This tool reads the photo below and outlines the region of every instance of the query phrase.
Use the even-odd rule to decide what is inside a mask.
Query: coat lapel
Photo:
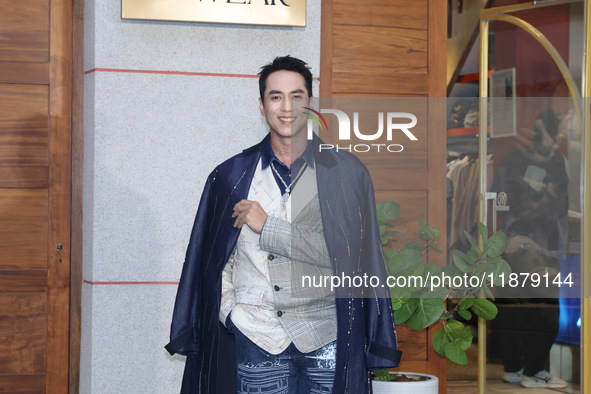
[[[233,227],[234,218],[231,218],[234,205],[239,201],[247,198],[253,177],[260,159],[263,145],[270,137],[268,134],[260,143],[243,151],[242,155],[239,155],[233,160],[227,181],[224,181],[224,189],[219,191],[219,196],[227,198],[227,202],[222,212],[223,217],[219,219],[228,230],[226,234],[227,238],[223,237],[219,245],[225,248],[224,259],[220,260],[220,264],[224,265],[231,253],[239,236],[240,230]]]

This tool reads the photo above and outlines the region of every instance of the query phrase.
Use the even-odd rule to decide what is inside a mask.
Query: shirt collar
[[[263,145],[261,155],[261,159],[262,169],[266,169],[270,165],[273,160],[282,165],[285,166],[276,156],[273,151],[271,145],[270,139],[266,139]],[[312,141],[309,141],[305,150],[303,154],[292,162],[294,163],[301,158],[309,167],[314,168],[314,154]]]

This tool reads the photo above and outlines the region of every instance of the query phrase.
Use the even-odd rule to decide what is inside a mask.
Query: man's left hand
[[[245,200],[240,200],[234,207],[232,217],[236,219],[233,226],[236,228],[241,228],[245,223],[254,231],[260,234],[268,215],[257,201]]]

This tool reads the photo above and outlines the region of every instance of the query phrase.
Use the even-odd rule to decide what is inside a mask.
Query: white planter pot
[[[394,381],[390,382],[380,381],[372,381],[373,394],[438,394],[438,379],[436,376],[411,372],[389,372],[393,374],[404,374],[410,376],[425,376],[429,378],[429,380],[425,380],[413,382],[398,382]]]

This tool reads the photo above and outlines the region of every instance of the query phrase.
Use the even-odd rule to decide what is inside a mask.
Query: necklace
[[[299,171],[295,178],[291,181],[289,185],[285,182],[277,170],[272,161],[271,166],[271,167],[274,172],[285,187],[285,193],[288,194],[291,192],[291,188],[293,184],[294,188],[297,181],[298,181],[303,174],[304,170],[308,167],[306,162]]]

